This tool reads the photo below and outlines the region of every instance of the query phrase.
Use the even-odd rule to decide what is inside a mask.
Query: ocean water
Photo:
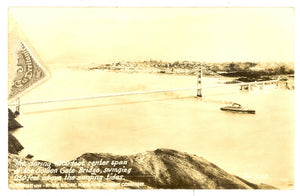
[[[228,172],[239,176],[255,183],[265,183],[282,188],[289,188],[293,187],[294,159],[294,91],[281,89],[258,90],[250,92],[241,92],[238,87],[221,87],[223,88],[204,89],[204,99],[194,98],[196,90],[182,91],[106,98],[22,106],[18,121],[25,127],[14,132],[14,134],[25,148],[24,154],[31,153],[35,159],[54,161],[59,160],[71,160],[86,152],[122,154],[133,154],[161,148],[169,148],[200,156],[217,165]],[[99,71],[68,71],[53,71],[51,79],[22,97],[21,102],[36,100],[47,100],[61,98],[76,97],[123,92],[153,90],[196,86],[196,76],[187,76],[139,73],[122,73]],[[219,108],[231,102],[236,102],[256,110],[256,114],[239,114],[221,111]],[[225,80],[221,78],[205,78],[203,86],[221,83]]]

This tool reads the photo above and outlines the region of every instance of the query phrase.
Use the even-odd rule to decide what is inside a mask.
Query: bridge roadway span
[[[45,100],[40,100],[25,102],[21,102],[19,101],[15,103],[11,103],[7,105],[10,106],[19,106],[24,105],[43,104],[57,102],[61,102],[79,100],[93,99],[100,98],[114,97],[123,96],[133,95],[142,94],[150,94],[155,93],[170,92],[174,91],[195,90],[200,88],[196,86],[195,86],[194,87],[180,88],[166,89],[158,90],[140,91],[126,92],[107,94],[103,94],[91,96],[74,97]],[[229,84],[220,84],[208,86],[202,86],[201,89],[214,88],[230,86],[246,86],[250,87],[252,85],[262,85],[276,83],[279,81],[277,80],[268,80],[270,81],[250,82],[235,83]],[[250,90],[250,88],[247,89]]]

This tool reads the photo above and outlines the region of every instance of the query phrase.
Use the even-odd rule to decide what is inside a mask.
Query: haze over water
[[[263,90],[248,93],[239,91],[238,87],[206,89],[204,92],[205,98],[202,100],[194,98],[196,90],[117,97],[25,106],[21,106],[21,114],[17,120],[25,127],[13,133],[25,148],[24,153],[33,154],[35,159],[54,161],[61,160],[71,160],[86,152],[124,154],[140,153],[159,148],[169,148],[200,156],[217,165],[226,171],[256,183],[265,183],[282,188],[289,188],[289,183],[293,183],[294,123],[294,91],[281,89]],[[196,76],[162,75],[156,74],[100,72],[94,71],[55,71],[51,80],[48,81],[21,98],[21,101],[42,100],[124,92],[189,87],[196,86]],[[256,110],[256,114],[237,114],[220,111],[220,107],[226,105],[226,102],[237,102]],[[204,85],[215,84],[223,80],[217,78],[205,78]]]

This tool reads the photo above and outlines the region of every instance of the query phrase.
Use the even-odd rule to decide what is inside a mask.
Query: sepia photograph
[[[8,129],[8,189],[93,189],[110,190],[137,189],[141,190],[158,189],[213,189],[249,189],[294,190],[295,112],[294,98],[295,94],[294,74],[295,68],[295,9],[291,7],[8,7],[8,46],[7,85]]]

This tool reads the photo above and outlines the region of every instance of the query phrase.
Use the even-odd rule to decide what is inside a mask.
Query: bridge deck
[[[8,106],[17,106],[26,105],[41,104],[57,102],[61,102],[79,100],[94,99],[99,98],[116,97],[121,96],[125,96],[141,94],[161,93],[164,92],[180,91],[189,90],[194,90],[199,89],[199,88],[195,86],[193,87],[182,88],[166,89],[160,90],[140,91],[127,92],[108,94],[103,94],[91,96],[75,97],[65,98],[46,100],[39,100],[27,102],[13,103],[8,104]],[[269,83],[274,83],[279,81],[277,80],[268,80],[270,81],[252,82],[245,83],[245,82],[240,83],[226,84],[221,84],[209,86],[202,86],[201,89],[214,88],[222,87],[227,86],[248,86],[253,84],[258,85],[262,84],[261,85]]]

